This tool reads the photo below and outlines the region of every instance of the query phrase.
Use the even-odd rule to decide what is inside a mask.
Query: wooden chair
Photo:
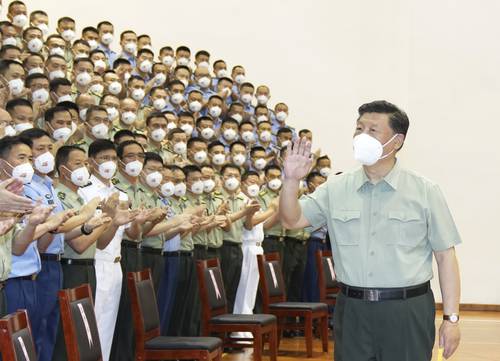
[[[335,280],[334,265],[331,251],[326,251],[318,250],[315,255],[316,261],[316,265],[318,276],[318,280],[320,296],[320,302],[330,305],[334,306],[336,303],[337,296],[340,289],[339,289],[337,281]]]
[[[2,355],[3,361],[36,361],[37,357],[30,324],[26,310],[18,310],[18,311],[8,315],[0,319],[0,354]]]
[[[236,348],[249,347],[237,341],[246,341],[253,342],[253,360],[258,361],[262,360],[262,353],[264,342],[269,342],[269,347],[270,357],[272,361],[276,361],[277,357],[277,321],[275,316],[268,314],[228,314],[227,307],[227,303],[219,259],[210,259],[197,261],[197,274],[202,306],[202,334],[206,336],[213,334],[223,334],[224,342],[224,346]],[[251,332],[254,339],[235,338],[231,337],[231,332]]]
[[[139,272],[130,272],[127,274],[128,288],[130,296],[135,334],[136,348],[135,360],[139,361],[147,360],[182,359],[211,360],[220,361],[222,356],[221,340],[214,337],[172,337],[160,336],[159,317],[155,292],[151,276],[150,268]]]
[[[87,283],[72,289],[62,289],[58,293],[61,315],[61,320],[63,329],[68,361],[102,361],[102,356],[100,342],[95,314],[91,288]]]
[[[282,330],[303,330],[305,337],[307,357],[312,357],[313,353],[313,320],[319,320],[320,324],[320,332],[323,352],[328,352],[328,309],[326,304],[322,303],[290,302],[286,302],[286,294],[280,262],[279,253],[272,253],[264,255],[257,255],[260,279],[258,283],[262,294],[263,308],[264,312],[273,314],[278,317],[278,344]],[[305,322],[301,324],[287,323],[287,318],[292,318],[301,317]]]

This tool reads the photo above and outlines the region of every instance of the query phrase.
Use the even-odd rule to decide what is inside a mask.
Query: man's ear
[[[401,149],[404,143],[405,139],[405,135],[401,134],[398,134],[395,139],[397,143],[396,148],[395,150],[398,151]]]

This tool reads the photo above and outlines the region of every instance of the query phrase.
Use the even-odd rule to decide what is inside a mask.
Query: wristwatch
[[[89,235],[93,232],[93,228],[91,231],[87,231],[85,228],[85,224],[86,223],[82,224],[81,229],[80,229],[82,234],[85,235]]]
[[[458,323],[459,319],[459,314],[455,313],[451,313],[450,315],[443,315],[443,320],[449,321],[450,323],[454,324]]]

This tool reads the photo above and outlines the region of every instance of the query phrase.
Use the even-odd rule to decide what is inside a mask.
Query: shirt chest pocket
[[[395,244],[410,247],[415,247],[425,239],[427,232],[427,228],[425,220],[418,212],[404,211],[390,211],[388,214],[388,223],[390,230],[391,237],[386,240],[387,244]]]
[[[360,240],[361,226],[361,219],[360,221],[361,212],[354,210],[334,210],[332,213],[333,233],[334,233],[336,243],[340,246],[357,246]]]

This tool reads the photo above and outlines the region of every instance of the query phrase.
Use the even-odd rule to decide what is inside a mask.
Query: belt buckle
[[[375,289],[370,289],[366,291],[364,295],[365,296],[364,299],[371,302],[376,302],[380,300],[380,291]]]
[[[262,243],[260,242],[256,242],[256,246],[259,247],[261,247]]]
[[[37,273],[35,273],[31,275],[31,279],[32,281],[36,281],[37,275]]]
[[[113,262],[116,263],[120,262],[121,260],[121,256],[117,256],[117,258],[116,256]]]

